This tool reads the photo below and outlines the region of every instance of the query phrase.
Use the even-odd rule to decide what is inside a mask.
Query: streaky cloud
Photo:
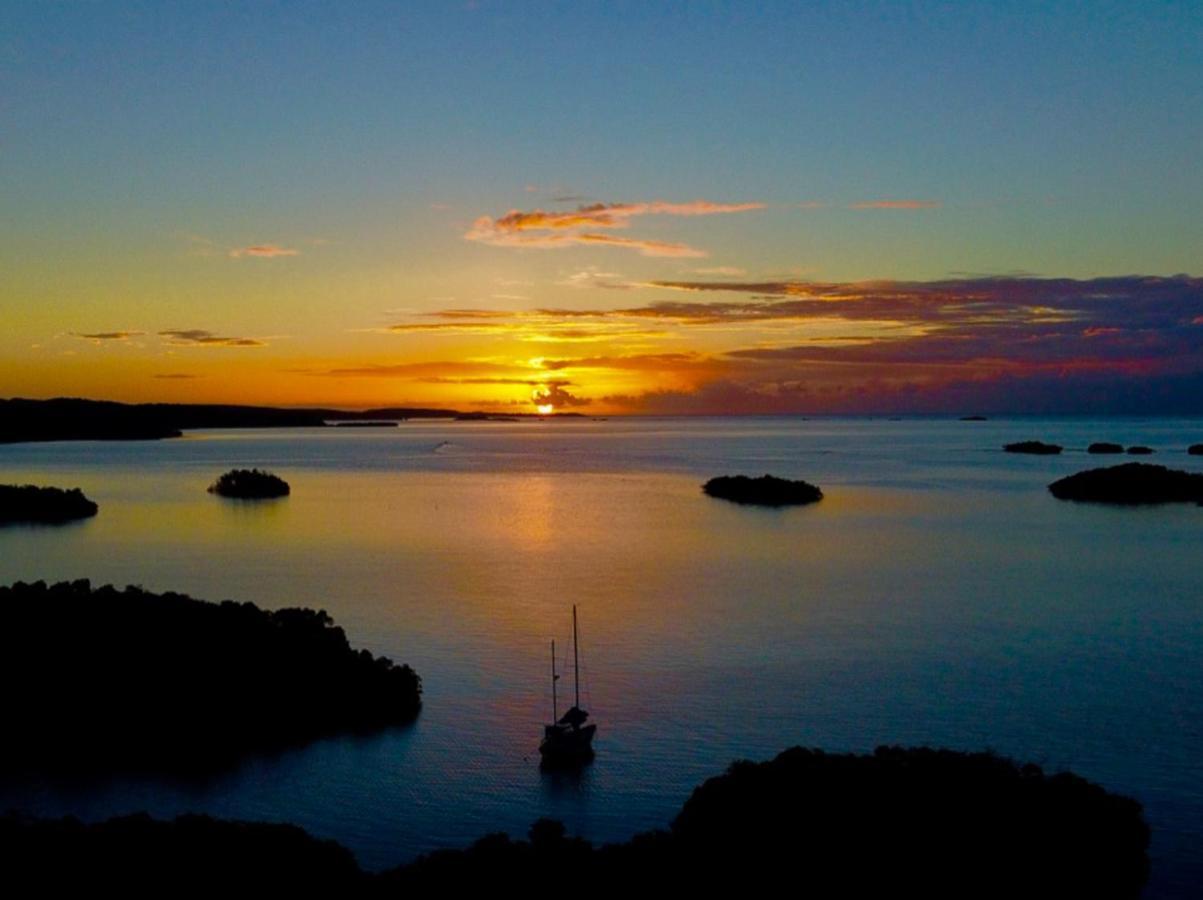
[[[541,360],[542,367],[549,370],[581,369],[627,370],[658,372],[677,372],[691,370],[710,370],[727,365],[723,360],[697,352],[680,352],[676,353],[641,354],[553,359],[547,358]]]
[[[257,348],[267,346],[267,342],[258,338],[221,336],[204,329],[159,330],[158,335],[167,338],[167,343],[173,346],[221,347],[240,348]]]
[[[489,378],[485,377],[471,378],[462,378],[439,376],[422,377],[417,380],[423,383],[440,384],[493,385],[517,385],[530,387],[551,386],[567,387],[573,385],[573,382],[566,380],[546,380],[515,378]]]
[[[245,247],[231,249],[228,255],[233,258],[269,258],[290,257],[299,255],[300,251],[293,248],[287,248],[273,244],[258,244]]]
[[[117,330],[119,331],[97,332],[88,333],[70,332],[71,336],[86,340],[96,344],[107,342],[121,342],[126,341],[130,338],[145,335],[145,332],[136,330]]]
[[[605,245],[636,250],[642,255],[652,257],[701,258],[709,255],[704,251],[690,246],[684,243],[634,239],[602,234],[583,233],[575,236],[578,242],[587,245]]]
[[[439,377],[463,377],[495,375],[499,377],[511,376],[522,367],[498,363],[467,360],[440,360],[389,364],[380,364],[313,370],[300,370],[297,374],[334,377],[402,378],[417,379]]]
[[[633,250],[644,256],[694,258],[707,256],[706,252],[683,243],[620,237],[603,233],[600,229],[623,229],[629,227],[632,219],[639,216],[654,215],[693,217],[745,212],[764,208],[764,203],[719,203],[700,199],[681,203],[658,201],[630,203],[599,203],[580,206],[573,210],[560,212],[537,209],[526,211],[514,209],[497,218],[480,216],[463,236],[467,239],[495,246],[537,249],[559,249],[574,246],[609,246]]]

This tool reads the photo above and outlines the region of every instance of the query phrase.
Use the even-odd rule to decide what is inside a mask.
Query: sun
[[[552,413],[554,409],[553,404],[537,404],[537,412],[541,415],[548,415]]]

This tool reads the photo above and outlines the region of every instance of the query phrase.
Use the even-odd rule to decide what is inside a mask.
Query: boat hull
[[[545,736],[539,747],[544,765],[579,763],[590,760],[593,756],[592,742],[596,731],[596,725],[591,724],[580,728],[573,728],[557,725],[545,727]]]

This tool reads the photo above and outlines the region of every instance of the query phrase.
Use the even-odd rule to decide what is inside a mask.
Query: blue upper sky
[[[1181,270],[1199,255],[1203,130],[1203,5],[1196,3],[956,4],[342,3],[9,3],[0,15],[4,132],[2,186],[22,216],[57,232],[79,209],[127,228],[137,223],[234,227],[252,216],[258,229],[300,217],[367,230],[418,204],[440,203],[495,213],[522,202],[525,184],[610,201],[645,197],[755,199],[777,205],[817,200],[836,205],[889,197],[935,199],[947,210],[902,239],[867,216],[779,217],[740,248],[744,263],[778,264],[823,231],[801,266],[836,257],[832,276],[937,275],[966,266],[1055,269],[1057,274]],[[920,245],[936,240],[955,244],[942,251]],[[1038,246],[1058,235],[1057,249]]]

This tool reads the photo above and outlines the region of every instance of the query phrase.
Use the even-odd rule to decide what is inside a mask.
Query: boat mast
[[[579,660],[577,630],[577,609],[575,603],[573,606],[573,636],[574,658],[574,674],[575,704],[576,708],[580,709],[579,680]]]
[[[557,691],[556,683],[559,677],[556,672],[555,645],[554,640],[551,643],[552,682],[553,702],[553,723],[558,722]]]

